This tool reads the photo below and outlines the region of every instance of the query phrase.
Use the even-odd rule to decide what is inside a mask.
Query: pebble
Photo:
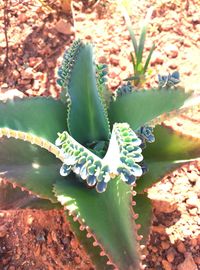
[[[75,249],[77,249],[79,245],[77,240],[76,239],[72,239],[70,243],[72,248]]]
[[[164,51],[167,55],[169,58],[176,58],[178,56],[178,52],[179,50],[177,46],[173,44],[169,44],[164,47]]]
[[[194,261],[192,256],[191,253],[187,252],[186,254],[185,252],[185,260],[182,262],[184,263],[182,263],[177,266],[177,270],[198,270],[197,266]]]
[[[154,202],[153,200],[153,205],[156,209],[157,214],[158,213],[162,212],[163,213],[170,213],[174,212],[177,208],[177,206],[174,202],[174,204],[168,201],[156,200]]]
[[[172,247],[167,253],[167,257],[166,255],[167,259],[167,261],[171,263],[174,261],[175,255],[175,251]]]
[[[10,270],[14,270],[17,269],[13,266],[11,266],[7,269]]]
[[[15,68],[12,73],[13,79],[17,79],[16,80],[20,78],[20,74]]]
[[[12,98],[16,97],[23,98],[25,96],[22,92],[17,89],[11,89],[5,92],[5,93],[0,95],[0,100],[14,99]]]
[[[198,198],[197,194],[193,193],[195,194],[190,195],[190,197],[191,198],[187,199],[186,203],[187,203],[189,207],[195,207],[200,208],[200,200]]]
[[[200,265],[200,256],[194,258],[194,262],[199,265]]]
[[[177,248],[178,252],[183,253],[187,252],[186,251],[186,249],[184,243],[180,241],[177,245]]]
[[[35,67],[35,66],[40,64],[41,62],[42,64],[43,59],[40,57],[30,57],[29,60],[29,66],[31,67]]]
[[[31,81],[30,79],[18,79],[18,84],[21,85],[29,85]]]
[[[110,57],[110,63],[114,65],[114,66],[118,66],[119,64],[119,58],[114,54],[113,53]]]
[[[56,23],[55,28],[58,32],[66,35],[70,35],[74,33],[74,31],[73,27],[69,22],[62,19],[61,19]]]
[[[31,80],[33,77],[33,69],[30,67],[26,68],[24,71],[23,69],[20,71],[22,79],[29,80]]]
[[[164,23],[162,23],[161,27],[160,25],[161,30],[165,31],[169,31],[173,28],[175,21],[173,20],[169,20],[167,19],[166,21],[166,17]]]
[[[163,241],[162,240],[161,245],[164,250],[166,250],[170,247],[170,243],[165,241]]]
[[[7,233],[7,229],[5,225],[1,225],[3,226],[0,226],[0,238],[1,238],[5,237]]]
[[[178,68],[178,65],[175,63],[170,63],[169,66],[169,68],[174,70]]]
[[[27,15],[25,13],[21,13],[18,15],[18,19],[20,23],[23,23],[27,21],[28,19]]]
[[[162,260],[162,264],[165,270],[172,270],[172,266],[171,263],[170,263],[166,260]]]
[[[162,65],[164,61],[164,59],[163,54],[161,52],[155,51],[152,56],[150,64],[152,65],[150,66],[154,66],[158,64],[158,65]]]
[[[165,227],[163,226],[152,226],[152,231],[160,234],[165,234],[166,232],[165,231]]]

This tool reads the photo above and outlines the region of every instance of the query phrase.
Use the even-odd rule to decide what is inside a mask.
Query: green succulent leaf
[[[137,192],[141,192],[145,189],[148,188],[161,179],[166,174],[182,165],[200,157],[200,139],[196,138],[182,134],[180,134],[169,127],[163,125],[161,126],[157,126],[154,130],[155,142],[147,145],[143,152],[144,158],[147,164],[148,168],[148,172],[140,178],[137,182],[137,186],[136,188]]]
[[[62,131],[67,129],[66,120],[67,115],[65,105],[60,101],[52,98],[40,97],[35,97],[37,98],[32,98],[9,100],[6,103],[0,102],[0,115],[4,117],[0,117],[0,128],[9,128],[14,130],[28,132],[34,135],[44,138],[53,143],[57,136],[57,132]]]
[[[186,99],[191,95],[179,89],[152,89],[150,90],[144,90],[134,91],[125,95],[119,97],[114,101],[110,104],[109,113],[110,121],[112,126],[116,122],[125,122],[129,123],[130,127],[134,130],[157,117],[165,113],[167,113],[177,109],[181,107]]]
[[[5,180],[14,185],[22,187],[26,190],[30,191],[34,194],[36,194],[42,198],[47,198],[54,202],[57,202],[52,190],[53,183],[57,180],[62,178],[59,172],[61,164],[62,164],[60,160],[56,158],[53,154],[46,150],[38,146],[22,140],[18,139],[2,137],[0,141],[0,173],[1,179]]]
[[[101,140],[108,140],[110,132],[108,120],[106,114],[105,107],[101,99],[100,93],[98,92],[96,76],[96,66],[93,60],[92,48],[89,44],[85,45],[80,42],[79,47],[74,56],[75,61],[71,64],[70,71],[65,71],[65,59],[61,69],[63,81],[63,88],[66,93],[69,97],[70,103],[69,101],[68,127],[71,135],[79,142],[83,144],[89,142]],[[65,79],[65,77],[69,77],[69,79]]]
[[[84,185],[72,178],[71,181],[63,181],[57,182],[54,189],[58,201],[71,213],[78,218],[79,222],[84,226],[89,226],[90,231],[100,245],[102,245],[106,254],[109,255],[110,260],[120,269],[139,269],[139,265],[137,249],[137,244],[135,232],[135,224],[133,221],[131,205],[131,190],[130,186],[126,185],[118,178],[111,181],[106,192],[98,195],[95,191],[86,189]]]
[[[144,245],[146,245],[146,243],[148,240],[148,238],[151,226],[152,218],[153,211],[152,208],[151,200],[147,197],[147,193],[143,194],[137,194],[134,198],[134,202],[135,200],[136,204],[134,207],[134,211],[138,214],[138,218],[136,219],[136,223],[142,226],[140,228],[138,231],[138,234],[142,236],[141,242],[140,243]]]
[[[26,190],[22,191],[21,187],[17,187],[13,188],[13,185],[7,182],[6,184],[2,183],[0,183],[0,208],[1,210],[12,209],[27,209],[25,208],[32,209],[48,210],[55,209],[61,209],[61,205],[58,203],[52,203],[50,200],[38,198],[38,197],[34,195],[30,195]]]
[[[73,219],[73,217],[68,215],[67,210],[66,212],[66,217],[69,222],[70,222],[70,226],[73,232],[79,241],[82,246],[85,250],[89,256],[94,265],[96,270],[113,270],[113,266],[111,265],[107,265],[108,258],[106,257],[108,256],[102,256],[99,254],[103,251],[102,250],[99,246],[93,246],[94,238],[92,237],[88,237],[88,232],[85,230],[80,230],[80,224],[77,220],[76,223]]]
[[[20,208],[20,206],[24,204],[24,201],[27,201],[26,202],[36,196],[32,196],[27,193],[29,192],[25,192],[18,188],[19,187],[13,188],[13,186],[7,183],[5,185],[0,179],[0,209],[7,209]]]

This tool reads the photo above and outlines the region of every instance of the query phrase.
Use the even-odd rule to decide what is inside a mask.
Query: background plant
[[[134,91],[131,85],[121,86],[112,97],[105,84],[107,70],[105,65],[95,65],[91,46],[77,40],[64,56],[62,65],[59,71],[58,83],[62,89],[61,97],[57,100],[50,98],[42,97],[8,100],[0,103],[0,132],[1,136],[0,147],[0,173],[5,185],[1,193],[1,206],[8,204],[15,207],[16,202],[23,194],[19,188],[13,195],[12,185],[28,191],[33,195],[20,207],[47,208],[56,208],[62,205],[75,233],[89,254],[97,269],[140,269],[140,244],[145,244],[148,238],[151,221],[152,210],[150,201],[144,191],[171,170],[199,156],[200,142],[176,133],[165,126],[156,126],[153,133],[152,127],[162,119],[164,114],[179,109],[191,95],[178,87],[171,88],[165,85],[156,89]],[[141,224],[141,228],[137,232],[137,224]],[[139,245],[139,240],[142,233],[143,237]]]
[[[131,22],[128,11],[129,8],[130,10],[130,3],[135,4],[130,1],[121,1],[120,7],[124,18],[126,23],[126,25],[130,35],[134,51],[133,54],[131,51],[131,60],[132,60],[134,75],[124,80],[126,80],[133,81],[133,85],[137,87],[141,87],[143,83],[144,83],[146,78],[146,74],[150,74],[151,70],[148,70],[149,65],[153,52],[155,49],[155,44],[153,44],[145,61],[143,58],[144,49],[145,44],[147,29],[148,24],[152,15],[153,9],[154,8],[149,9],[146,17],[143,23],[139,40],[139,42],[138,43],[131,23]]]

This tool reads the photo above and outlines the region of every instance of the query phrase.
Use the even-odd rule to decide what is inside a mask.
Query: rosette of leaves
[[[0,103],[0,176],[2,180],[0,202],[2,208],[38,208],[45,209],[63,207],[74,232],[91,257],[96,269],[132,269],[136,270],[140,268],[140,244],[145,244],[151,223],[151,204],[144,191],[168,172],[178,166],[198,157],[200,142],[176,133],[166,126],[155,126],[154,133],[151,124],[157,122],[162,115],[178,110],[191,95],[176,87],[172,89],[164,87],[156,89],[120,92],[121,87],[113,97],[106,87],[106,65],[95,65],[91,45],[76,41],[64,55],[62,65],[58,71],[59,76],[58,83],[62,89],[60,99],[54,99],[50,97],[37,97],[9,100]],[[30,192],[30,196],[24,194],[24,190]],[[139,231],[137,224],[141,224]]]

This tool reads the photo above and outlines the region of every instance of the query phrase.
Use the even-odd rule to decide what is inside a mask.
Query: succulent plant
[[[150,227],[152,210],[150,201],[145,190],[161,179],[168,172],[189,161],[198,157],[200,142],[186,136],[178,134],[165,125],[155,125],[163,119],[163,115],[168,116],[173,111],[177,111],[191,95],[183,90],[176,86],[169,88],[165,85],[157,89],[139,90],[133,90],[132,85],[122,86],[113,94],[106,88],[106,76],[107,70],[105,65],[95,65],[91,45],[76,40],[71,48],[64,54],[62,66],[58,70],[58,83],[61,87],[62,91],[59,99],[43,97],[17,98],[0,103],[0,173],[3,184],[0,190],[1,196],[0,201],[1,207],[42,208],[56,208],[62,205],[73,230],[80,241],[87,251],[97,269],[105,269],[136,270],[140,268],[141,245],[147,241]],[[24,190],[29,192],[31,196],[22,201]],[[128,87],[129,91],[124,91]]]

